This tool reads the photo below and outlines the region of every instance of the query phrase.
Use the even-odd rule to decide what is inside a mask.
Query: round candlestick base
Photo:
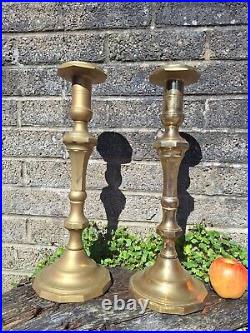
[[[170,259],[164,258],[159,255],[154,265],[146,270],[135,273],[131,278],[129,287],[130,291],[136,299],[140,299],[149,300],[148,308],[163,313],[184,315],[198,311],[204,308],[205,303],[205,299],[208,293],[202,282],[192,277],[181,265],[178,259]]]
[[[110,286],[111,282],[109,271],[104,267],[97,264],[84,253],[83,250],[72,250],[66,249],[64,255],[53,264],[45,268],[34,280],[32,286],[33,288],[40,297],[48,300],[60,303],[73,302],[84,302],[90,299],[103,295]]]

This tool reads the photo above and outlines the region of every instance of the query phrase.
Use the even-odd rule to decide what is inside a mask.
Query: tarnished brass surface
[[[129,287],[132,294],[137,298],[149,299],[149,308],[159,312],[174,314],[186,314],[200,310],[204,307],[204,301],[207,295],[207,291],[202,282],[192,277],[181,265],[175,249],[175,240],[182,234],[182,230],[176,220],[176,214],[179,203],[177,195],[177,180],[180,164],[189,146],[188,142],[180,136],[178,129],[183,121],[183,90],[184,84],[191,84],[198,80],[199,75],[194,68],[184,65],[175,65],[166,66],[156,70],[150,75],[150,81],[156,84],[164,87],[164,109],[161,116],[161,120],[165,128],[164,134],[156,140],[154,147],[156,148],[161,161],[163,172],[163,192],[161,202],[163,212],[162,217],[162,221],[157,227],[157,233],[164,239],[164,247],[158,256],[154,265],[143,271],[135,273],[131,278]]]
[[[64,226],[69,230],[70,236],[64,255],[54,263],[45,268],[34,280],[32,286],[39,296],[46,299],[57,302],[82,302],[94,298],[103,294],[111,285],[111,281],[109,271],[104,267],[95,263],[95,261],[89,258],[84,251],[81,238],[83,229],[87,227],[89,223],[83,212],[85,199],[87,195],[85,189],[86,171],[89,158],[96,143],[96,139],[88,132],[88,123],[92,117],[91,106],[91,88],[93,83],[100,83],[105,81],[106,75],[101,69],[92,64],[81,62],[69,62],[59,66],[58,75],[72,82],[72,104],[70,115],[74,122],[74,127],[72,131],[64,135],[63,141],[67,147],[71,161],[71,190],[69,194],[70,204],[71,208],[69,216],[66,220]]]

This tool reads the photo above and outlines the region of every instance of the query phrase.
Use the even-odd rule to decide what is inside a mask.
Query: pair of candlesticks
[[[177,193],[177,179],[180,164],[190,145],[179,134],[178,129],[183,121],[183,87],[199,80],[199,73],[193,68],[186,65],[170,64],[154,71],[150,76],[151,83],[164,87],[164,108],[161,119],[166,131],[154,144],[160,158],[163,170],[163,193],[161,201],[162,209],[162,221],[157,227],[157,233],[164,239],[164,245],[154,264],[150,267],[143,271],[136,272],[131,278],[128,286],[131,293],[136,299],[148,300],[148,307],[159,312],[177,314],[185,314],[197,311],[204,307],[207,294],[207,290],[201,281],[194,278],[181,266],[175,247],[175,239],[181,235],[182,231],[176,220],[176,214],[179,203]],[[60,303],[69,302],[82,302],[99,296],[105,293],[111,285],[111,278],[108,269],[98,264],[87,256],[82,245],[82,230],[88,226],[88,221],[83,212],[86,195],[86,171],[89,158],[97,140],[88,131],[88,123],[92,117],[91,104],[91,94],[92,84],[104,83],[106,76],[102,69],[91,63],[72,61],[59,66],[58,75],[72,83],[72,104],[70,115],[74,122],[74,127],[72,131],[64,135],[63,141],[67,147],[71,161],[71,190],[69,194],[71,208],[69,216],[66,220],[64,225],[70,233],[69,241],[63,256],[54,263],[44,268],[40,274],[33,280],[33,288],[40,297]]]

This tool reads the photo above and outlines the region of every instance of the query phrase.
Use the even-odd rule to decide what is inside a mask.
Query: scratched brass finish
[[[163,214],[162,215],[162,221],[157,227],[157,233],[164,239],[164,246],[161,252],[158,256],[154,265],[143,271],[138,272],[133,275],[130,280],[130,291],[137,298],[149,299],[149,303],[148,307],[159,312],[174,314],[186,314],[200,310],[204,307],[204,301],[207,295],[207,291],[202,282],[192,277],[181,265],[175,249],[175,240],[182,234],[182,230],[176,220],[176,214],[179,203],[177,195],[177,180],[180,164],[189,145],[179,134],[178,129],[183,121],[183,88],[185,84],[190,84],[196,82],[200,75],[191,67],[183,65],[168,65],[153,72],[150,77],[151,82],[164,87],[164,109],[160,119],[165,128],[164,134],[156,140],[154,147],[156,148],[161,161],[163,172],[163,192],[161,202]]]
[[[104,267],[96,263],[86,255],[82,245],[82,230],[87,227],[89,223],[83,212],[85,199],[87,195],[85,189],[86,171],[89,158],[96,143],[96,139],[88,132],[88,123],[92,117],[91,106],[91,89],[93,83],[100,83],[104,82],[106,78],[106,74],[98,67],[88,63],[72,61],[61,65],[58,70],[58,75],[72,82],[72,104],[70,115],[74,122],[74,127],[72,131],[64,135],[63,141],[67,147],[71,161],[71,190],[69,194],[70,204],[71,208],[69,216],[66,220],[64,225],[68,230],[70,234],[69,241],[63,256],[54,263],[46,268],[34,279],[33,284],[34,289],[40,297],[53,301],[61,303],[68,302],[83,302],[101,295],[110,287],[111,281],[109,271]]]

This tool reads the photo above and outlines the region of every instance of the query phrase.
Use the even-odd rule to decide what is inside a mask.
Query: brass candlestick
[[[58,70],[58,75],[69,81],[72,81],[72,106],[70,114],[75,123],[74,128],[71,132],[65,134],[63,141],[67,147],[71,161],[71,170],[72,176],[71,187],[71,191],[69,195],[71,210],[69,216],[66,220],[64,225],[69,231],[70,235],[69,242],[62,257],[54,263],[46,268],[34,279],[33,286],[34,289],[40,297],[57,302],[82,302],[96,297],[101,295],[107,290],[111,283],[110,275],[108,270],[102,266],[97,264],[85,254],[82,244],[82,230],[87,227],[89,223],[83,212],[84,203],[87,195],[85,189],[86,172],[88,161],[94,146],[96,145],[96,139],[88,133],[88,123],[92,117],[91,106],[91,90],[92,84],[103,83],[106,78],[106,74],[98,67],[88,63],[72,61],[61,65]]]
[[[130,282],[130,290],[135,297],[149,300],[148,307],[159,312],[174,314],[185,314],[197,311],[204,307],[204,300],[207,295],[207,291],[202,282],[190,276],[188,272],[182,267],[179,261],[175,247],[175,239],[181,235],[182,230],[176,221],[176,212],[178,207],[177,186],[177,180],[180,164],[189,146],[188,142],[179,135],[178,129],[183,121],[183,89],[184,85],[192,84],[198,80],[199,74],[191,67],[184,65],[180,65],[172,64],[154,71],[150,76],[150,82],[164,87],[165,91],[164,102],[165,106],[161,119],[166,131],[161,138],[157,139],[154,145],[159,155],[163,170],[163,193],[161,202],[163,213],[162,221],[157,227],[157,232],[164,240],[164,248],[158,256],[154,265],[144,271],[138,272],[131,277]]]

